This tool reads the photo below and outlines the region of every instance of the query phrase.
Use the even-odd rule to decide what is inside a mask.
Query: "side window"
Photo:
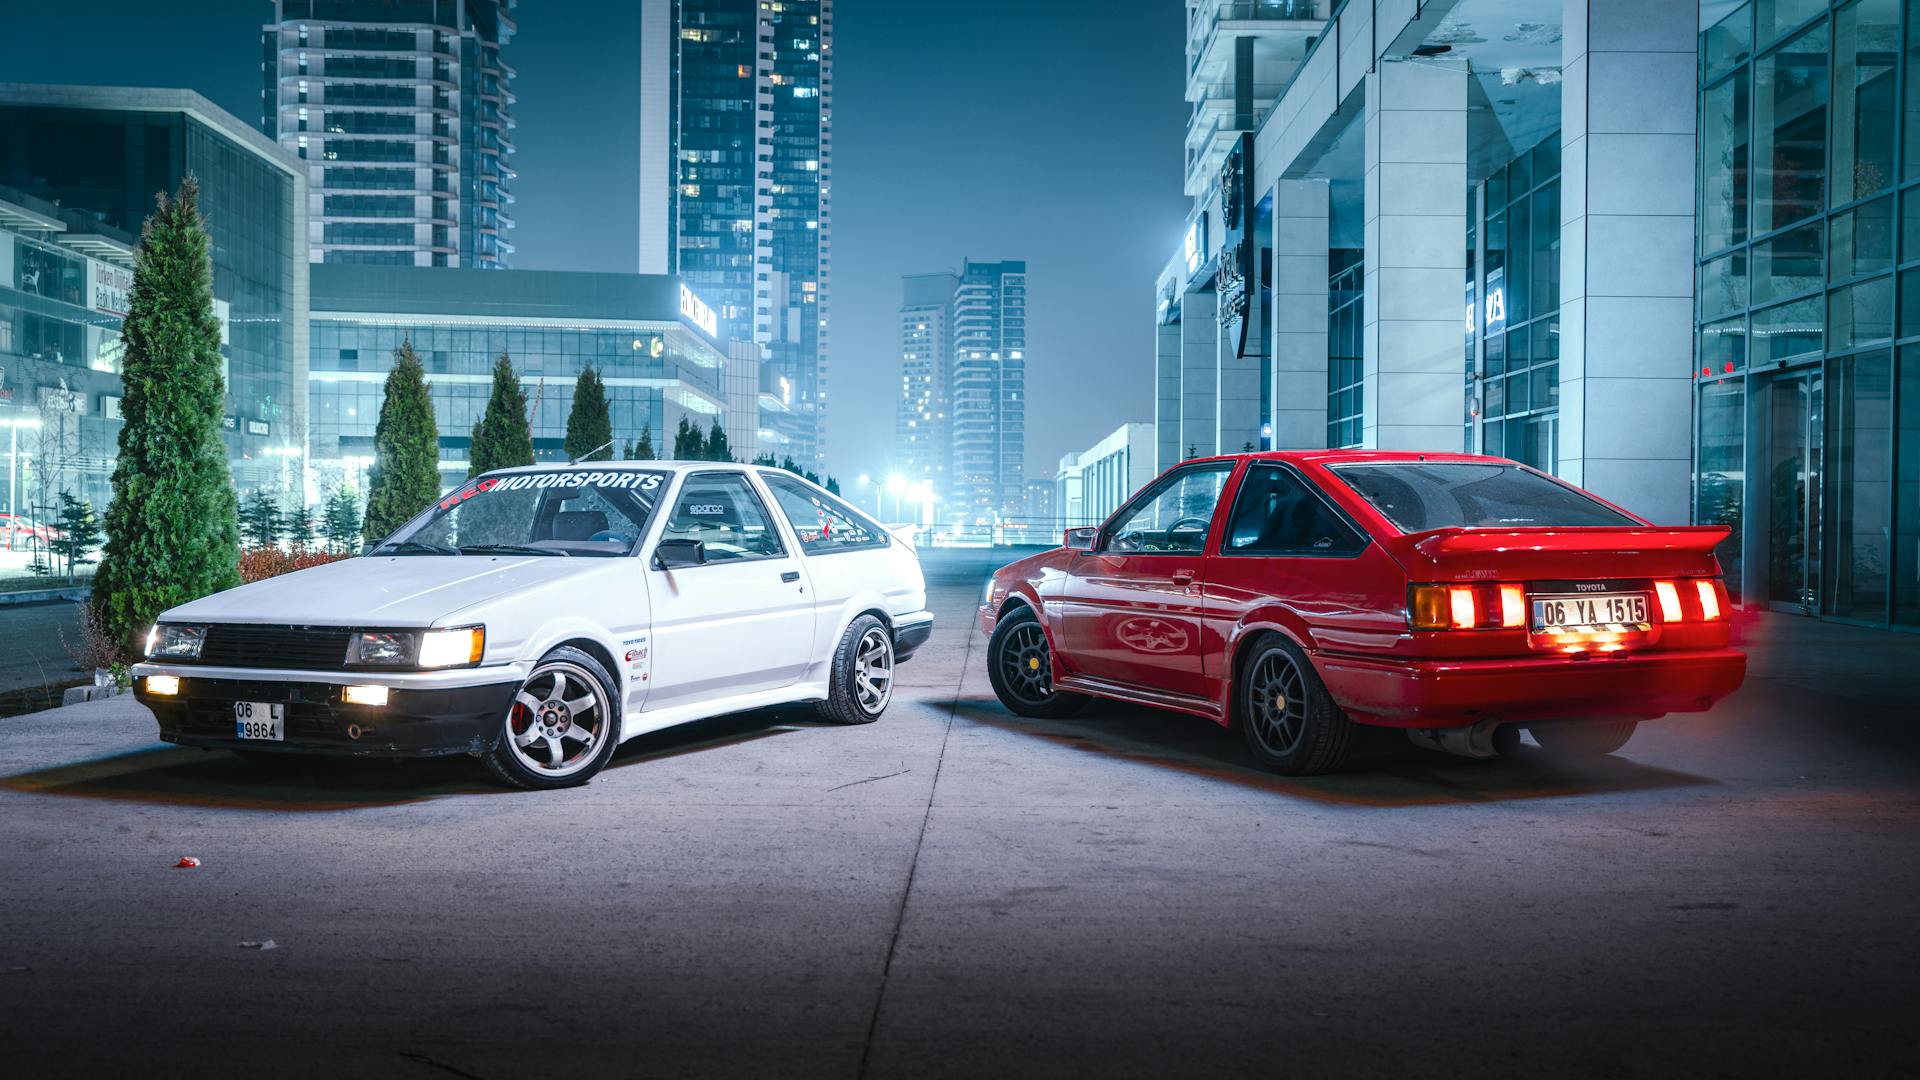
[[[1228,555],[1273,555],[1350,556],[1364,549],[1364,541],[1307,483],[1286,468],[1261,464],[1250,469],[1238,493],[1222,549]]]
[[[763,505],[743,475],[735,473],[699,473],[687,476],[665,524],[663,538],[702,541],[708,562],[775,557],[786,553]]]
[[[1232,462],[1220,462],[1186,469],[1169,475],[1148,491],[1147,495],[1124,513],[1106,532],[1105,551],[1150,553],[1201,552],[1224,484],[1232,469]]]
[[[844,503],[782,472],[763,471],[761,475],[798,537],[803,551],[810,555],[839,551],[883,547],[889,542],[884,530]]]

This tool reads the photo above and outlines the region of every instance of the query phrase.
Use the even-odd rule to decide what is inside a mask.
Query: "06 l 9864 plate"
[[[241,701],[234,703],[236,737],[245,740],[284,741],[284,704]]]

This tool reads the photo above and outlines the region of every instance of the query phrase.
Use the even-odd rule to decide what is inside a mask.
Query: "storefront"
[[[1837,5],[1804,0],[1791,4],[1702,4],[1695,449],[1695,518],[1735,528],[1723,554],[1731,585],[1748,605],[1874,625],[1920,628],[1920,268],[1920,107],[1905,106],[1901,87],[1920,75],[1920,1],[1858,0]]]

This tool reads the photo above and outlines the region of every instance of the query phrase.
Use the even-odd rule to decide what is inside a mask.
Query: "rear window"
[[[1451,527],[1519,528],[1556,527],[1632,526],[1640,523],[1563,484],[1515,465],[1473,462],[1416,462],[1412,463],[1363,463],[1329,466],[1334,473],[1404,533]]]

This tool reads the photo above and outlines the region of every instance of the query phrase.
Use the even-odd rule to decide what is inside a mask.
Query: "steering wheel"
[[[1174,521],[1165,531],[1163,537],[1166,548],[1172,550],[1174,545],[1173,534],[1181,529],[1181,527],[1190,523],[1197,525],[1204,535],[1205,530],[1210,526],[1210,520],[1192,516],[1187,516]]]
[[[1110,549],[1130,552],[1139,550],[1146,535],[1144,531],[1136,528],[1129,528],[1115,535],[1110,542]]]

